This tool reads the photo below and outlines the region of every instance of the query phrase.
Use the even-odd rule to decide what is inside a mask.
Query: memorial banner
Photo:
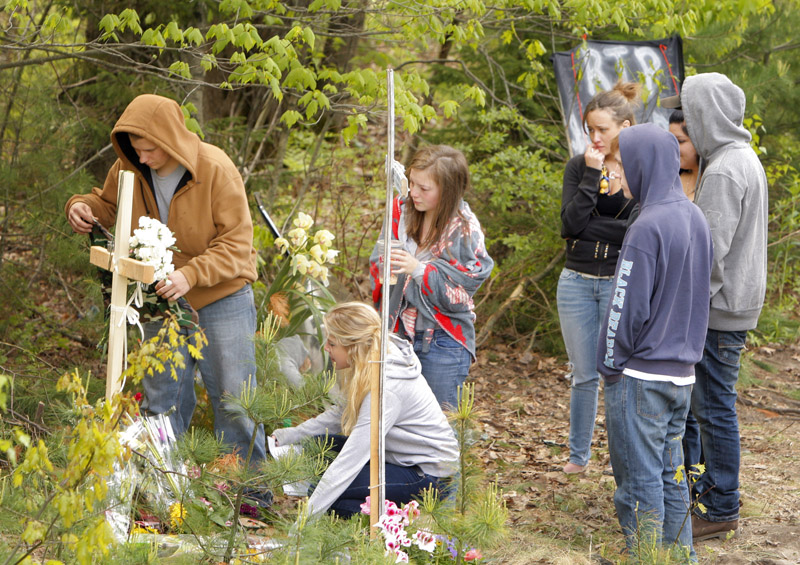
[[[583,126],[583,109],[596,92],[611,89],[618,80],[640,82],[643,86],[642,96],[643,103],[637,118],[637,123],[653,122],[667,129],[671,110],[662,108],[657,103],[659,98],[679,93],[684,76],[684,69],[681,37],[675,36],[658,40],[621,42],[588,40],[569,51],[555,53],[552,58],[569,143],[570,155],[584,153],[588,138]]]

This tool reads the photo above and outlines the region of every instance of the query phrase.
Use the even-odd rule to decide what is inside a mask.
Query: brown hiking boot
[[[738,528],[738,519],[729,521],[719,522],[711,522],[693,514],[692,517],[692,533],[693,541],[702,541],[715,538],[726,539],[736,536]]]

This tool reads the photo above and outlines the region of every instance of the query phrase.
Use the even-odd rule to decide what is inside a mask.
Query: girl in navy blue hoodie
[[[612,466],[617,487],[614,497],[616,510],[630,552],[635,552],[640,543],[680,544],[689,560],[694,560],[687,479],[676,481],[675,473],[684,462],[681,443],[694,380],[694,364],[701,360],[709,312],[710,276],[713,253],[710,230],[702,213],[684,194],[679,175],[679,146],[674,136],[651,123],[622,130],[614,149],[621,164],[622,190],[641,205],[638,217],[625,234],[614,278],[614,290],[598,345],[598,370],[605,379],[606,422]]]

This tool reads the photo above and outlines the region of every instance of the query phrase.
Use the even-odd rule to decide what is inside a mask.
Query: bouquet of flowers
[[[172,262],[173,255],[172,251],[176,242],[173,234],[166,225],[155,219],[142,215],[139,219],[139,228],[135,229],[129,243],[132,257],[154,267],[156,281],[164,280],[174,269]]]
[[[197,313],[183,297],[171,303],[155,294],[155,286],[159,281],[166,280],[169,285],[168,275],[174,271],[173,258],[173,251],[178,251],[175,247],[176,240],[169,228],[158,220],[143,215],[139,219],[139,228],[134,230],[133,235],[130,240],[130,253],[132,257],[154,267],[156,282],[144,287],[144,293],[141,310],[141,314],[146,321],[152,321],[164,317],[169,311],[175,316],[180,326],[196,327],[199,320]]]

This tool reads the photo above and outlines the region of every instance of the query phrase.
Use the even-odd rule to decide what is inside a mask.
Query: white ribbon
[[[131,326],[136,325],[139,329],[142,341],[143,342],[145,338],[144,331],[139,319],[140,315],[137,309],[142,307],[143,303],[142,282],[136,281],[134,290],[125,306],[120,308],[112,305],[110,307],[111,312],[117,315],[117,327],[123,327],[124,322]],[[124,364],[123,375],[127,368],[127,335],[123,340],[123,356]],[[127,379],[124,377],[120,385],[120,390],[123,390]],[[116,262],[112,260],[112,268],[115,272],[117,268]]]

